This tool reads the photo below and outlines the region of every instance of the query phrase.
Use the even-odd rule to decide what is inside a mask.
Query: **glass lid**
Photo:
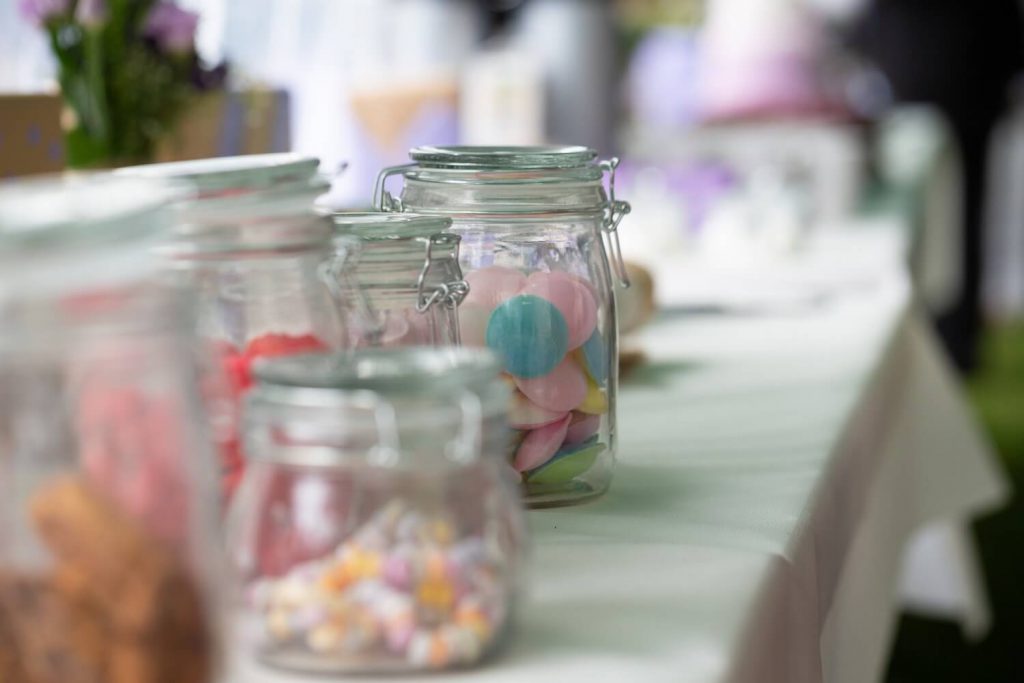
[[[324,353],[299,355],[260,361],[254,366],[261,393],[269,390],[276,395],[283,389],[301,405],[316,394],[358,391],[370,391],[388,395],[443,393],[458,389],[483,386],[497,380],[501,367],[500,357],[487,349],[410,347],[402,349],[370,349],[344,353]]]
[[[581,168],[592,164],[597,157],[596,150],[583,146],[550,146],[422,146],[411,149],[409,155],[420,167],[477,170],[552,170]]]
[[[108,174],[83,176],[46,178],[11,182],[0,187],[0,257],[35,251],[49,253],[57,250],[113,244],[123,246],[140,243],[161,235],[167,225],[162,209],[183,196],[183,189],[167,182],[137,178],[115,177]]]
[[[394,240],[421,237],[427,238],[446,231],[453,224],[449,217],[405,213],[371,212],[336,212],[330,214],[338,234],[355,236],[366,241]]]
[[[115,174],[154,178],[171,178],[189,182],[202,194],[216,193],[232,190],[250,191],[268,188],[292,182],[314,181],[319,165],[317,158],[294,153],[277,153],[271,154],[246,155],[144,165],[118,169]]]

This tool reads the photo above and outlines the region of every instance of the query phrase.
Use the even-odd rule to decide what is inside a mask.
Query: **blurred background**
[[[1024,482],[1024,192],[1024,94],[1021,8],[1015,0],[179,0],[148,17],[138,63],[100,53],[104,27],[120,19],[103,0],[0,0],[0,178],[138,162],[290,150],[317,156],[334,180],[329,203],[344,207],[367,206],[379,168],[406,162],[408,148],[421,144],[584,144],[623,159],[617,189],[635,208],[622,231],[626,255],[654,275],[659,305],[679,308],[793,311],[863,285],[895,258],[908,263],[922,307],[927,310],[1015,484]],[[936,614],[904,614],[889,666],[889,681],[1024,681],[1024,550],[1024,501],[1017,496],[1008,507],[977,522],[975,530],[993,610],[991,628],[968,633]],[[136,145],[118,147],[96,132],[111,128],[136,131]],[[106,87],[113,105],[106,111],[89,92]],[[88,61],[103,64],[106,82],[98,87]],[[875,240],[848,241],[852,230],[871,232]]]

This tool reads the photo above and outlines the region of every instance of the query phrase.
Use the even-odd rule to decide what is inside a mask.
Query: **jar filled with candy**
[[[496,649],[507,630],[520,573],[524,521],[514,478],[502,457],[507,435],[505,415],[509,389],[498,378],[498,359],[481,349],[367,349],[347,355],[318,354],[259,362],[256,385],[247,402],[246,435],[251,461],[228,515],[228,548],[243,584],[242,633],[255,662],[306,672],[393,672],[448,669],[473,665]]]
[[[610,483],[615,448],[615,409],[617,382],[617,327],[609,249],[620,285],[628,286],[616,230],[629,205],[615,197],[614,176],[617,160],[597,161],[595,151],[582,147],[420,147],[409,152],[415,163],[381,171],[374,203],[381,209],[447,216],[453,220],[452,231],[462,237],[460,260],[470,289],[459,310],[462,344],[491,347],[503,357],[507,381],[514,387],[514,401],[510,419],[519,441],[510,455],[514,467],[521,475],[529,504],[537,506],[568,504],[600,495]],[[397,199],[384,189],[389,176],[402,173],[405,187]]]
[[[468,291],[459,263],[460,236],[446,232],[452,221],[444,217],[374,212],[370,213],[334,213],[333,218],[337,235],[359,240],[359,256],[354,267],[354,280],[358,283],[360,298],[351,305],[356,311],[365,303],[360,315],[352,317],[349,332],[353,347],[440,346],[459,344],[459,333],[457,308]]]
[[[224,493],[230,495],[240,478],[244,464],[240,441],[240,399],[252,384],[250,368],[253,359],[347,347],[344,307],[349,252],[344,243],[334,239],[330,220],[314,212],[314,199],[328,188],[328,182],[317,174],[317,159],[287,153],[159,164],[120,169],[118,174],[150,178],[169,178],[194,188],[191,200],[181,203],[178,229],[160,252],[179,283],[196,293],[198,303],[198,327],[201,337],[211,343],[227,385],[228,400],[217,403],[213,413],[222,464]]]
[[[167,188],[136,180],[91,177],[82,179],[23,181],[0,191],[0,430],[0,681],[101,681],[111,683],[213,682],[218,672],[219,624],[215,498],[205,420],[194,410],[199,400],[189,310],[176,295],[153,282],[152,244],[170,224],[165,204],[175,196]]]

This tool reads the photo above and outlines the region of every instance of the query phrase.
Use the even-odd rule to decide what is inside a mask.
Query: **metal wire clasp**
[[[615,188],[616,170],[620,162],[619,158],[613,156],[611,159],[599,161],[599,166],[602,171],[609,173],[608,194],[609,198],[604,208],[604,215],[603,226],[608,242],[609,250],[620,286],[625,289],[631,286],[622,252],[618,231],[618,227],[625,215],[631,213],[631,206],[628,202],[616,199]]]
[[[387,191],[386,186],[387,180],[392,176],[400,174],[418,166],[414,163],[396,166],[386,167],[379,172],[375,185],[373,200],[373,205],[377,211],[392,212],[400,212],[402,209],[401,200],[393,196]]]
[[[469,285],[462,276],[461,269],[458,264],[458,255],[461,237],[450,233],[439,233],[428,237],[426,246],[424,263],[417,280],[417,299],[416,310],[420,313],[424,313],[437,303],[443,303],[448,309],[454,309],[459,305],[469,292]],[[454,253],[452,257],[454,269],[457,273],[457,279],[439,284],[432,289],[428,291],[426,282],[433,263],[433,252],[436,245],[451,248]]]

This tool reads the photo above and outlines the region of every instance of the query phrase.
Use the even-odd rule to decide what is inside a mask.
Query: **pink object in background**
[[[702,46],[699,100],[703,117],[712,119],[816,112],[826,108],[827,103],[818,80],[817,69],[824,53],[824,29],[805,8],[789,0],[712,0],[709,4]]]

